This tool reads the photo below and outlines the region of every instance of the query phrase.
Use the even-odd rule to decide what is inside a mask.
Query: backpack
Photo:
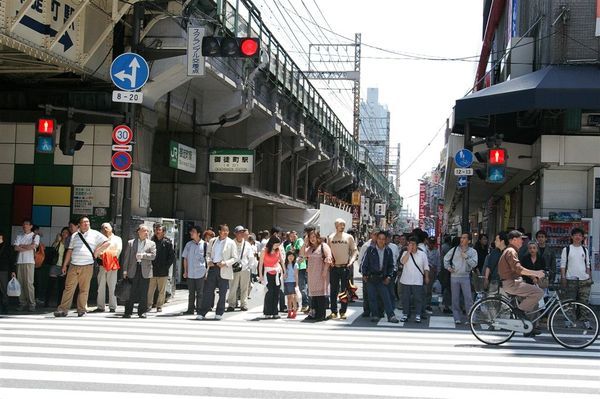
[[[565,273],[565,275],[568,269],[569,255],[570,250],[570,246],[569,244],[566,248],[566,254]],[[584,253],[585,262],[586,268],[589,261],[587,250],[585,246],[583,244],[582,246]]]
[[[45,258],[45,246],[41,241],[35,252],[34,256],[34,260],[35,268],[40,268],[44,264]]]

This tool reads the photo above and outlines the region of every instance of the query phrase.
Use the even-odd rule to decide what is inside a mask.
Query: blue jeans
[[[473,304],[473,297],[471,291],[471,283],[470,278],[467,274],[467,276],[457,277],[451,277],[452,308],[453,316],[455,321],[465,321],[460,305],[460,295],[462,291],[464,303],[466,313],[468,314]]]
[[[299,269],[298,272],[298,286],[302,296],[302,307],[304,307],[309,306],[308,285],[307,276],[307,270],[305,269]]]
[[[390,297],[390,291],[388,287],[379,279],[374,281],[372,278],[369,278],[366,283],[368,292],[369,306],[371,314],[375,316],[379,314],[378,304],[377,300],[378,296],[382,299],[385,311],[388,317],[389,318],[394,316],[394,309]],[[392,282],[388,283],[392,285]]]

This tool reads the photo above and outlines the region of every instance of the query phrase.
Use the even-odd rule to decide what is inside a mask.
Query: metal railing
[[[235,5],[228,1],[220,0],[214,0],[212,10],[199,10],[208,13],[216,11],[216,20],[221,23],[221,28],[233,36],[246,35],[259,38],[261,43],[261,66],[263,71],[267,76],[287,97],[301,108],[305,117],[310,118],[320,126],[322,134],[337,141],[340,145],[340,150],[348,154],[358,168],[361,163],[359,156],[359,144],[345,127],[341,121],[298,66],[263,22],[260,13],[251,0],[236,0]],[[401,198],[387,179],[374,165],[369,157],[365,165],[367,175],[378,185],[381,192],[390,196],[390,202],[396,203],[401,202]]]

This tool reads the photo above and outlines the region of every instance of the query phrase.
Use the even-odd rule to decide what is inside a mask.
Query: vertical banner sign
[[[361,192],[359,191],[354,191],[352,194],[352,205],[360,206],[361,204]]]
[[[596,0],[597,4],[596,5],[596,23],[595,36],[600,36],[600,0]]]
[[[359,227],[360,223],[360,205],[353,205],[352,208],[352,220],[353,228],[356,229]]]
[[[205,72],[204,63],[204,58],[202,55],[202,41],[205,32],[204,28],[196,27],[188,27],[187,60],[187,76],[204,76]]]
[[[441,245],[441,240],[443,233],[443,229],[444,209],[444,205],[442,204],[438,204],[437,214],[436,227],[436,240],[438,245]]]
[[[425,183],[420,183],[419,200],[419,227],[424,230],[425,225],[424,220],[425,222],[426,206],[426,188]]]
[[[519,35],[519,26],[518,22],[519,6],[519,0],[512,0],[512,6],[511,27],[511,37],[518,37]]]

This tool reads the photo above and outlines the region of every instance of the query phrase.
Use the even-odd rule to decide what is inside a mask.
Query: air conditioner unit
[[[600,113],[581,113],[581,131],[585,133],[600,133]]]

